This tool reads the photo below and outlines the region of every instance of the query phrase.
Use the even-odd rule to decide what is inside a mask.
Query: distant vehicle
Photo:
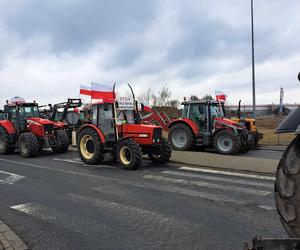
[[[21,101],[19,99],[14,102],[8,103],[4,107],[4,119],[0,120],[0,154],[6,154],[13,153],[15,149],[19,149],[21,156],[28,158],[36,156],[41,149],[44,148],[51,147],[54,153],[64,153],[67,151],[69,143],[68,137],[66,133],[63,129],[63,123],[50,121],[39,117],[40,116],[37,103],[28,103]]]

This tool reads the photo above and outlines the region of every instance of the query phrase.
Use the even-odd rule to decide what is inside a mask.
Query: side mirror
[[[300,71],[298,74],[298,80],[300,83]]]

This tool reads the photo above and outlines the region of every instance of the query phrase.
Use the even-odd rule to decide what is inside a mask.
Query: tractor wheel
[[[69,144],[69,139],[67,134],[64,130],[60,129],[55,131],[56,144],[52,149],[54,153],[64,153],[68,150]]]
[[[98,164],[102,162],[104,157],[103,146],[100,138],[98,134],[95,130],[90,128],[86,128],[79,132],[78,139],[78,145],[77,145],[79,152],[80,157],[84,163],[85,162],[86,164],[93,165]]]
[[[22,157],[27,158],[35,157],[39,151],[39,144],[37,138],[33,133],[29,132],[25,132],[20,135],[18,141],[18,146],[20,153]]]
[[[125,139],[120,142],[117,147],[117,155],[118,161],[125,169],[132,170],[138,169],[141,164],[142,160],[142,151],[140,146],[133,140],[129,139]]]
[[[158,164],[163,164],[169,161],[170,157],[171,157],[172,151],[171,147],[169,143],[166,139],[162,139],[162,144],[160,146],[160,153],[158,154],[149,154],[149,158],[151,159],[153,163]]]
[[[6,129],[1,126],[0,127],[0,154],[10,154],[14,152],[15,149],[16,148],[8,144],[10,144],[10,136],[7,131]]]
[[[168,139],[170,144],[174,150],[179,150],[184,151],[188,150],[193,146],[195,142],[194,135],[192,131],[187,125],[183,124],[178,124],[173,126],[172,126],[169,131]]]
[[[280,219],[286,231],[290,237],[300,237],[300,136],[298,135],[290,144],[285,151],[281,159],[277,168],[276,175],[274,197],[275,195],[275,200]]]
[[[241,140],[239,136],[232,131],[224,130],[220,130],[222,131],[217,132],[213,140],[213,145],[217,152],[221,154],[230,155],[238,154],[241,148]]]

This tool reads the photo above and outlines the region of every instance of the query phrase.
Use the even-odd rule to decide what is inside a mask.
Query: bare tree
[[[168,87],[167,84],[165,84],[159,93],[159,103],[162,107],[163,106],[167,104],[167,102],[171,96],[171,92]]]
[[[172,99],[174,100],[171,100],[167,102],[167,106],[168,106],[175,108],[179,108],[177,107],[181,104],[180,103],[177,99]]]
[[[153,105],[153,106],[157,106],[158,104],[158,97],[154,94],[152,94],[151,97]]]

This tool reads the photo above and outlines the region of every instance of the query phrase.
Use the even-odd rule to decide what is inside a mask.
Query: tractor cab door
[[[199,103],[195,104],[190,104],[188,115],[188,119],[189,118],[195,121],[199,128],[201,134],[202,133],[207,132],[209,127],[208,123],[207,114],[207,105],[206,105],[203,103]]]
[[[115,141],[116,137],[115,136],[114,122],[113,113],[113,105],[111,104],[101,104],[97,105],[94,105],[92,109],[92,123],[101,129],[106,139],[106,141]]]

